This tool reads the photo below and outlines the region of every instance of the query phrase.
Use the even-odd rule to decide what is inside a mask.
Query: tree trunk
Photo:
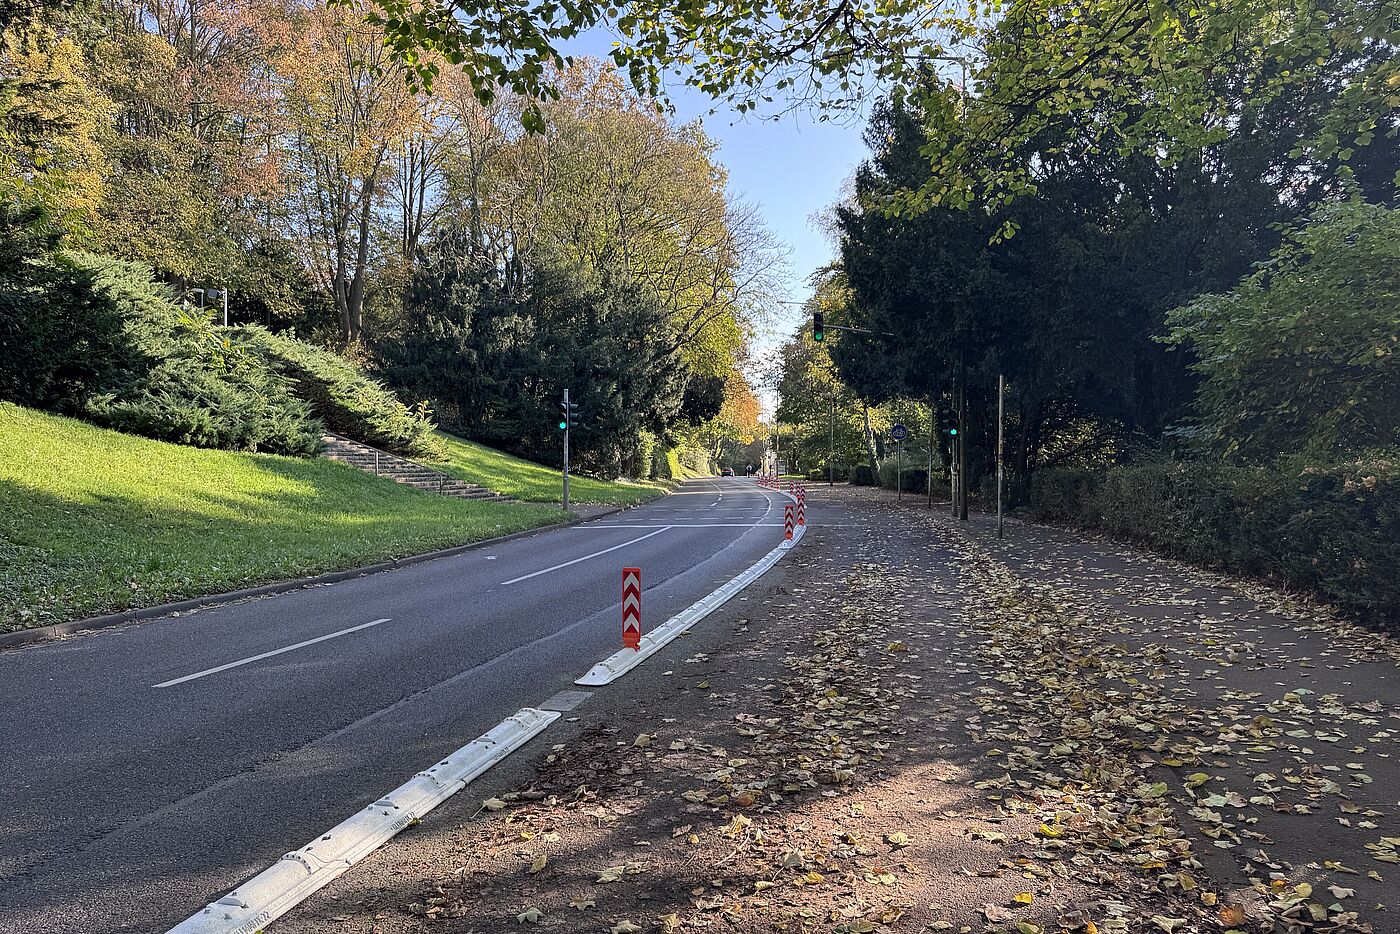
[[[869,407],[868,403],[862,402],[864,424],[863,431],[872,470],[878,478],[880,464],[876,450],[874,434],[871,425]]]

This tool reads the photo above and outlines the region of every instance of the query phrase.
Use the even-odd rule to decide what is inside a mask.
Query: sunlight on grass
[[[425,493],[328,461],[196,449],[127,435],[0,402],[0,632],[401,557],[535,527],[564,518],[558,509],[540,505],[469,502]]]
[[[432,466],[450,474],[520,500],[532,502],[560,503],[562,498],[562,477],[557,469],[546,467],[440,431],[437,436],[445,443],[447,452],[443,459],[429,462]],[[608,482],[580,476],[571,476],[571,500],[575,502],[620,505],[633,505],[662,495],[666,488],[660,484],[643,482]]]

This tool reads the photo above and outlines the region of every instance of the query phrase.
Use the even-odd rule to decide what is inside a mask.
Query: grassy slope
[[[443,458],[425,462],[450,474],[518,499],[533,502],[560,503],[562,498],[562,484],[559,470],[514,457],[496,450],[440,431],[438,435],[447,447]],[[620,505],[631,505],[657,497],[666,491],[660,484],[607,482],[573,475],[570,485],[572,502]]]
[[[468,542],[544,524],[563,517],[557,509],[538,505],[473,503],[422,493],[333,462],[205,450],[151,441],[0,402],[0,632],[362,564]]]

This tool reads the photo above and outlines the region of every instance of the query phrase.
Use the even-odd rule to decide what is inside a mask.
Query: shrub
[[[36,212],[20,212],[0,202],[0,398],[40,408],[76,413],[82,400],[110,383],[116,374],[138,363],[142,357],[126,334],[117,307],[94,290],[91,272],[53,252],[57,236],[45,233],[42,216]]]
[[[1102,471],[1054,470],[1038,473],[1033,480],[1031,514],[1036,518],[1062,521],[1103,531],[1192,562],[1311,591],[1356,617],[1397,629],[1400,608],[1400,458],[1393,452],[1347,463],[1318,466],[1297,458],[1268,468],[1186,463],[1147,463]]]
[[[848,482],[850,475],[850,469],[845,466],[835,466],[832,471],[830,478],[836,482]],[[828,481],[828,470],[824,467],[820,468],[813,468],[807,472],[807,479],[810,481]]]
[[[215,328],[208,319],[181,309],[164,287],[154,282],[148,267],[93,255],[48,253],[28,258],[19,274],[7,274],[1,283],[4,353],[0,368],[0,389],[13,401],[84,417],[108,427],[178,443],[299,455],[313,454],[319,444],[321,425],[254,349]]]
[[[869,464],[856,464],[850,471],[849,481],[852,485],[873,486],[879,485],[875,472]]]
[[[887,489],[896,489],[901,481],[900,467],[902,462],[902,483],[904,492],[925,492],[927,488],[928,472],[926,464],[907,457],[903,458],[897,456],[886,458],[880,465],[879,485]]]
[[[427,457],[441,456],[444,452],[434,433],[437,427],[424,407],[410,408],[381,383],[363,374],[354,364],[337,354],[285,335],[273,334],[257,325],[238,329],[242,338],[265,354],[273,368],[291,383],[297,395],[306,402],[329,429],[363,442],[407,455]]]

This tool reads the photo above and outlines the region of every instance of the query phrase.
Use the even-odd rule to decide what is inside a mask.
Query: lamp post
[[[207,290],[207,293],[210,298],[222,298],[223,327],[227,327],[229,323],[228,312],[228,291],[226,287],[224,288]]]

